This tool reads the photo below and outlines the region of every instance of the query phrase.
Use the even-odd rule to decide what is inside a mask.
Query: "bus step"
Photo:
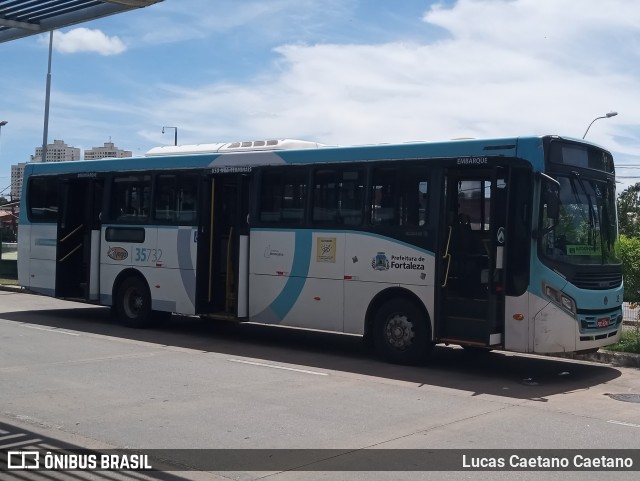
[[[449,316],[448,319],[449,322],[479,322],[483,323],[487,322],[487,319],[483,317],[479,317],[459,316]]]
[[[60,297],[60,299],[74,302],[85,303],[98,304],[97,302],[93,302],[89,301],[84,297],[70,296],[63,296],[65,297]]]
[[[485,299],[480,300],[478,299],[464,299],[452,298],[447,300],[446,305],[446,309],[449,317],[474,318],[481,320],[488,318],[489,301]]]
[[[232,313],[221,311],[222,312],[218,312],[203,314],[200,316],[203,318],[210,318],[216,320],[235,321],[239,321],[242,319],[239,319]]]
[[[478,342],[486,337],[487,328],[486,319],[462,317],[448,317],[444,326],[443,338],[465,340]]]

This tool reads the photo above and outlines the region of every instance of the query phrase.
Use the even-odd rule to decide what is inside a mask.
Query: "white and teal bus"
[[[589,142],[553,136],[343,147],[325,146],[305,141],[281,140],[157,148],[138,158],[26,165],[19,226],[19,280],[26,289],[47,295],[108,306],[128,324],[137,328],[174,313],[360,335],[391,362],[416,363],[437,343],[529,353],[579,352],[593,350],[618,341],[622,325],[623,286],[620,261],[616,256],[617,232],[614,168],[612,154]]]

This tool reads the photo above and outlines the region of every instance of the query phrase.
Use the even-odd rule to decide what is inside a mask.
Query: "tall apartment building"
[[[69,146],[62,140],[54,140],[53,144],[47,144],[46,162],[55,162],[80,160],[81,154],[81,149]],[[117,148],[112,142],[105,142],[103,147],[94,147],[89,150],[85,150],[84,155],[84,160],[94,160],[106,158],[125,158],[132,157],[132,151],[129,151]],[[22,180],[26,163],[19,163],[11,166],[11,197],[15,200],[19,199],[22,191]],[[31,157],[31,162],[42,162],[42,147],[37,147],[35,151],[35,155]]]
[[[55,162],[80,160],[81,152],[80,148],[70,147],[62,140],[55,140],[52,144],[47,144],[46,162]],[[10,194],[13,200],[19,199],[22,191],[22,181],[26,163],[20,163],[11,166],[11,185]],[[31,162],[42,162],[42,146],[35,148],[35,155],[31,156]]]
[[[11,200],[19,200],[21,193],[24,170],[26,163],[19,163],[16,165],[11,165],[11,185],[10,192]]]
[[[93,147],[92,149],[84,151],[84,160],[95,160],[107,158],[121,158],[132,157],[132,151],[128,151],[115,147],[113,142],[105,142],[103,147]]]
[[[80,160],[81,152],[79,148],[71,147],[66,144],[63,140],[54,140],[54,144],[47,144],[46,157],[45,162],[52,162],[71,161]],[[42,147],[37,147],[35,153],[35,157],[32,157],[32,161],[42,161]]]

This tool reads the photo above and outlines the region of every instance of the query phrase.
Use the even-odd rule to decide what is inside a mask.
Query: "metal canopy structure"
[[[0,43],[9,41],[36,34],[46,32],[134,9],[146,7],[164,0],[0,0]]]

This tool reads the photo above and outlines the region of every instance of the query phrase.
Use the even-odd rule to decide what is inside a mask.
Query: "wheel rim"
[[[132,318],[137,318],[144,307],[144,297],[142,293],[135,287],[131,287],[125,292],[124,301],[124,310],[127,317]]]
[[[390,316],[386,324],[385,333],[385,339],[389,345],[398,350],[405,350],[412,345],[415,334],[413,327],[413,323],[403,314],[397,313]]]

